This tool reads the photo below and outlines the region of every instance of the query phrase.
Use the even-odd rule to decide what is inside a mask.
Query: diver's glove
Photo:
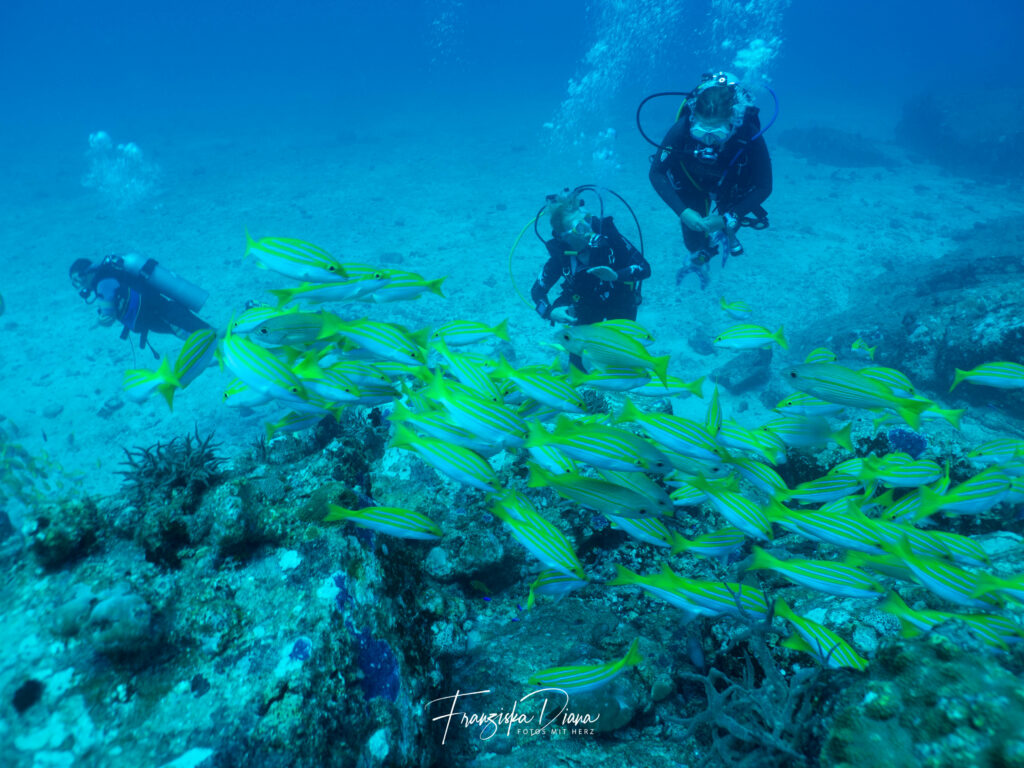
[[[557,307],[552,309],[549,315],[549,319],[554,323],[567,324],[572,324],[575,320],[568,307]]]
[[[612,282],[616,280],[618,276],[616,271],[610,267],[606,266],[596,266],[586,270],[588,274],[592,275],[602,281]]]

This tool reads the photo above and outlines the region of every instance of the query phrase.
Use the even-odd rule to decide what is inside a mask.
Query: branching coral
[[[742,636],[746,639],[742,668],[738,675],[731,676],[714,667],[705,674],[683,673],[682,680],[702,686],[708,705],[694,716],[676,721],[686,728],[683,738],[695,737],[709,745],[724,766],[797,766],[814,764],[824,736],[823,719],[829,704],[826,694],[828,677],[843,672],[808,669],[787,677],[778,666],[768,647],[765,636],[770,627],[770,620],[750,627]],[[721,656],[732,656],[727,649]]]
[[[165,444],[158,442],[153,446],[131,450],[125,449],[127,461],[122,463],[128,468],[118,473],[123,476],[136,504],[142,506],[155,501],[166,501],[179,497],[183,511],[193,511],[198,505],[204,492],[215,484],[220,477],[220,466],[224,460],[215,452],[219,445],[212,442],[213,432],[201,439],[196,428],[195,434],[173,439]]]

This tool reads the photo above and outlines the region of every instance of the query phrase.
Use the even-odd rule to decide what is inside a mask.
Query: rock
[[[112,596],[98,603],[91,612],[87,628],[91,634],[92,644],[102,653],[121,655],[136,653],[148,647],[158,639],[151,635],[150,628],[152,616],[151,608],[145,600],[137,595],[129,593]]]
[[[747,350],[742,352],[729,362],[713,371],[712,377],[718,384],[733,394],[739,394],[766,385],[769,381],[771,373],[770,367],[772,358],[772,350]]]
[[[378,764],[383,762],[390,752],[390,748],[388,740],[388,735],[386,729],[379,729],[372,734],[367,744],[367,750],[369,754]]]

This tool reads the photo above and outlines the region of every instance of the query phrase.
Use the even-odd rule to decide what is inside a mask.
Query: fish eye
[[[259,329],[259,333],[262,335],[266,335],[270,332],[269,331],[268,329],[264,327]]]
[[[789,372],[789,377],[792,378],[798,378],[797,373],[794,369]]]

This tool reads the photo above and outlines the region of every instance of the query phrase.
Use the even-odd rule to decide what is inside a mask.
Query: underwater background
[[[1024,84],[1018,49],[1024,6],[1010,1],[865,3],[766,2],[345,2],[85,3],[11,1],[0,6],[0,701],[0,764],[13,766],[626,765],[1024,766],[1024,660],[1021,610],[1024,378],[954,383],[954,373],[999,361],[1023,363]],[[881,536],[878,519],[914,527],[865,552],[772,516],[766,536],[741,536],[730,551],[703,558],[672,539],[639,539],[545,481],[524,446],[493,452],[491,491],[450,479],[423,458],[427,437],[396,438],[394,413],[424,397],[455,398],[432,380],[458,368],[436,343],[422,342],[423,368],[387,372],[391,395],[288,429],[286,402],[231,407],[232,365],[213,363],[169,403],[125,391],[125,372],[177,361],[181,340],[154,334],[155,354],[102,325],[67,277],[72,261],[138,252],[210,292],[199,314],[222,335],[246,307],[299,284],[246,256],[248,237],[308,240],[344,262],[444,279],[440,296],[302,306],[431,332],[457,320],[499,329],[466,345],[463,364],[507,386],[494,367],[566,364],[556,331],[524,298],[548,254],[529,226],[549,194],[585,183],[616,191],[637,215],[609,194],[603,204],[653,267],[638,316],[672,377],[704,385],[654,397],[577,381],[586,412],[618,419],[627,404],[709,425],[718,417],[756,432],[792,392],[784,374],[824,347],[852,370],[873,364],[903,372],[939,419],[890,424],[878,404],[828,414],[830,429],[765,460],[791,490],[856,458],[868,536]],[[687,92],[716,70],[735,72],[761,109],[774,170],[768,229],[741,232],[744,255],[712,263],[709,287],[675,276],[686,257],[677,220],[646,179],[653,150],[636,129],[637,104],[654,91]],[[827,593],[751,564],[756,545],[778,556],[854,566],[883,586],[869,599]],[[956,499],[909,524],[891,511],[917,487],[876,480],[871,459],[901,452],[940,468],[925,494]],[[666,591],[607,584],[627,572],[655,575],[666,563],[682,578],[764,592],[755,620],[737,605],[694,608],[693,583]],[[526,697],[539,670],[586,666],[600,679],[570,701],[583,726],[550,720]],[[428,541],[325,518],[333,507],[415,509],[444,532]],[[720,298],[750,305],[749,323],[784,331],[789,348],[726,349],[714,339],[737,321],[722,310]],[[665,532],[693,541],[729,526],[713,492],[691,506],[676,503]],[[552,566],[522,541],[570,546],[586,574],[585,586],[546,593],[535,579]],[[730,469],[740,495],[759,507],[819,508],[822,497],[787,498]],[[640,116],[644,132],[660,141],[680,108],[678,95],[649,101]],[[495,511],[516,492],[552,527],[524,530]],[[452,694],[489,691],[458,705],[468,715],[523,712],[492,727],[445,717]],[[800,650],[800,616],[835,634],[845,645]],[[868,662],[862,670],[840,663],[843,648]],[[643,662],[618,666],[636,639]],[[999,488],[962,485],[981,474]],[[654,495],[678,489],[661,477]]]

